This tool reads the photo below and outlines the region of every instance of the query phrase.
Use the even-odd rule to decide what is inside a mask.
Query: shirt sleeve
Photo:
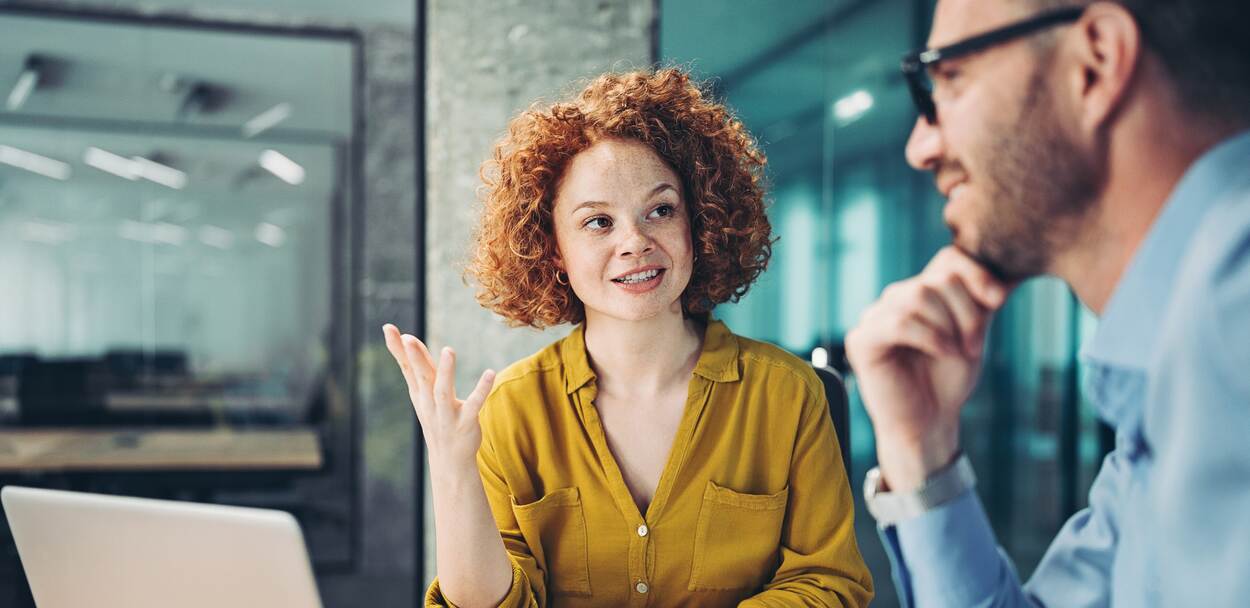
[[[1071,607],[1108,605],[1110,600],[1110,572],[1118,535],[1117,510],[1121,484],[1128,479],[1122,448],[1109,453],[1089,492],[1090,505],[1070,518],[1053,541],[1028,583],[1022,586],[1014,566],[997,543],[979,498],[970,490],[954,500],[921,515],[879,530],[891,561],[901,603],[907,607]]]
[[[781,536],[780,565],[762,592],[741,602],[740,608],[808,606],[832,606],[855,607],[867,606],[873,595],[871,576],[860,555],[855,537],[853,501],[825,396],[813,397],[809,390],[790,466],[790,493]]]
[[[511,495],[502,474],[497,457],[488,439],[489,435],[484,432],[482,445],[477,456],[478,466],[490,507],[513,566],[513,573],[511,586],[507,594],[499,604],[499,608],[538,608],[546,605],[545,579],[520,530],[511,506]],[[425,599],[425,607],[455,607],[442,594],[437,577],[428,589]]]
[[[1245,435],[1250,428],[1250,196],[1243,196],[1233,203],[1213,211],[1194,238],[1195,245],[1180,274],[1177,298],[1184,298],[1165,325],[1159,357],[1152,365],[1153,384],[1147,397],[1144,431],[1155,450],[1155,476],[1150,488],[1152,523],[1157,532],[1155,566],[1159,574],[1159,605],[1243,606],[1250,593],[1250,516],[1250,443]]]

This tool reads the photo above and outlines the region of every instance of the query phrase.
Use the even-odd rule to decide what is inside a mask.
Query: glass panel
[[[356,43],[350,36],[215,29],[135,20],[73,18],[0,11],[0,85],[6,98],[0,109],[0,377],[0,482],[268,507],[288,510],[301,519],[316,566],[348,564],[354,555],[354,452],[352,434],[350,300],[346,298],[355,166],[353,137]],[[0,581],[22,581],[7,529],[0,529]],[[319,79],[309,79],[289,66],[318,64]]]

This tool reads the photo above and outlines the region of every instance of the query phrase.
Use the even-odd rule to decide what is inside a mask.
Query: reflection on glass
[[[0,9],[0,87],[7,99],[0,109],[0,485],[19,479],[25,484],[273,507],[293,512],[304,525],[315,564],[344,564],[353,557],[354,489],[348,298],[343,297],[351,232],[356,42],[350,35],[237,31],[113,18],[96,19]],[[17,570],[6,529],[0,529],[0,598]],[[316,65],[317,79],[291,66]]]

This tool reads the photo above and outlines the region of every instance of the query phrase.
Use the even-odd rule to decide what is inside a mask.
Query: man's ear
[[[1092,133],[1101,129],[1123,104],[1141,61],[1142,45],[1140,28],[1132,14],[1121,5],[1109,2],[1096,2],[1088,7],[1083,15],[1064,39],[1064,54],[1072,62],[1071,83],[1080,117],[1081,132]]]

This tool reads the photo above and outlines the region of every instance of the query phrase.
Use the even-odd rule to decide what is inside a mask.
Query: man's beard
[[[1066,135],[1044,81],[1044,62],[1035,69],[1017,120],[1012,123],[1001,123],[994,126],[984,166],[989,193],[975,251],[969,252],[1002,281],[1017,282],[1048,272],[1055,256],[1078,239],[1080,224],[1097,197],[1098,171],[1091,157]]]

